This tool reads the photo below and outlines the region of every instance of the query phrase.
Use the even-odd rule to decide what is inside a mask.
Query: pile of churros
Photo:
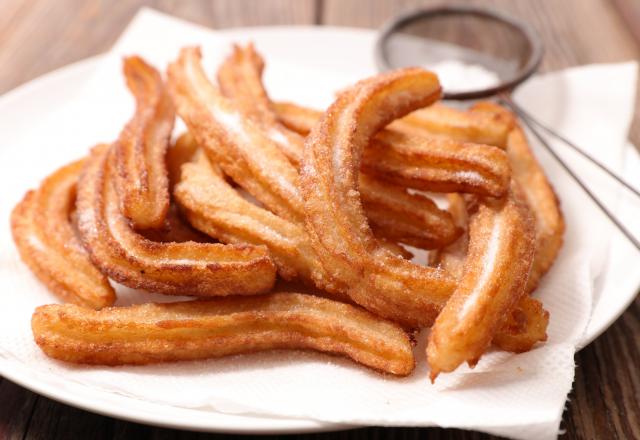
[[[113,142],[94,146],[87,156],[54,172],[16,206],[11,217],[13,237],[24,263],[64,303],[38,307],[31,318],[34,340],[47,356],[66,362],[105,365],[145,364],[211,358],[272,349],[309,349],[346,357],[380,372],[401,376],[409,375],[415,368],[415,332],[428,327],[427,357],[431,380],[466,363],[473,367],[487,350],[523,352],[546,340],[549,314],[532,294],[555,260],[563,241],[564,223],[557,198],[513,114],[492,102],[480,102],[463,111],[440,104],[441,88],[436,74],[411,67],[367,78],[341,91],[325,112],[271,100],[262,83],[263,60],[252,45],[235,47],[219,68],[216,82],[203,70],[199,48],[183,48],[164,76],[137,55],[124,60],[124,77],[137,106],[134,114]],[[195,297],[191,300],[117,307],[113,282],[154,293]],[[274,287],[279,280],[305,285],[304,294]],[[419,250],[428,250],[428,264],[414,263],[411,256]],[[174,134],[175,116],[181,118],[189,131]]]

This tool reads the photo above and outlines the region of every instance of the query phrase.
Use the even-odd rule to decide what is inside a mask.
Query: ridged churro
[[[158,228],[162,226],[169,209],[169,191],[165,157],[175,118],[173,105],[159,73],[141,58],[134,56],[125,59],[123,69],[127,84],[136,101],[135,114],[125,126],[114,146],[115,168],[114,181],[119,194],[121,210],[137,229]]]
[[[136,365],[210,358],[275,349],[309,349],[348,357],[367,367],[398,376],[410,375],[415,365],[410,332],[431,326],[426,351],[432,382],[440,373],[453,371],[466,361],[472,367],[491,346],[518,354],[545,340],[549,317],[540,300],[530,296],[559,253],[565,226],[559,203],[515,116],[495,103],[481,102],[464,111],[438,104],[442,94],[437,75],[419,68],[401,69],[370,77],[340,91],[327,111],[320,112],[294,104],[272,102],[261,80],[265,62],[251,44],[235,47],[217,70],[217,86],[204,74],[199,48],[186,47],[167,68],[167,79],[137,55],[124,59],[124,76],[136,103],[135,112],[113,143],[97,145],[85,159],[67,165],[46,178],[37,190],[28,192],[12,213],[12,233],[22,259],[42,282],[68,304],[37,307],[31,321],[35,341],[48,356],[67,362],[100,365]],[[160,294],[203,297],[192,301],[110,308],[116,296],[108,278],[126,286]],[[186,123],[187,131],[171,142],[176,114]],[[314,294],[272,293],[278,275],[282,291],[296,290],[294,283]],[[429,265],[418,264],[425,252],[410,247],[428,249]],[[447,194],[448,207],[439,196],[424,191]]]
[[[11,224],[13,237],[22,259],[39,279],[54,293],[64,301],[97,309],[111,305],[115,299],[115,293],[108,280],[91,262],[75,231],[70,218],[71,213],[75,205],[77,180],[85,163],[82,159],[62,167],[43,180],[38,190],[27,192],[23,199],[14,209],[11,216]]]
[[[507,314],[497,330],[492,342],[497,347],[505,351],[522,352],[530,350],[534,345],[547,339],[546,331],[549,320],[549,314],[543,307],[540,301],[524,294],[519,300],[512,310]],[[436,252],[432,257],[431,265],[436,265],[460,281],[464,273],[464,267],[468,251],[469,234],[468,229],[469,215],[477,211],[479,202],[475,198],[465,201],[464,197],[458,194],[448,194],[449,209],[457,226],[464,230],[463,234],[452,244]]]
[[[435,379],[439,373],[452,371],[465,361],[473,366],[490,344],[505,318],[513,309],[524,294],[534,254],[535,226],[529,209],[521,198],[517,184],[512,184],[510,195],[502,200],[484,199],[479,201],[478,211],[471,216],[469,227],[469,248],[464,264],[463,274],[455,291],[436,320],[430,333],[427,351],[431,380]]]
[[[138,305],[108,308],[98,312],[72,305],[51,305],[38,307],[33,315],[32,325],[35,341],[48,356],[67,362],[106,365],[142,364],[210,358],[282,348],[293,349],[309,349],[346,356],[361,364],[386,373],[403,376],[407,375],[414,369],[414,360],[409,337],[399,326],[385,321],[357,307],[313,296],[294,293],[273,293],[254,297],[233,297],[202,301]]]

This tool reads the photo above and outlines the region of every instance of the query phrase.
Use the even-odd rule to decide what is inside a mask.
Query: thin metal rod
[[[640,252],[640,241],[636,239],[632,233],[618,220],[577,175],[563,160],[537,130],[532,122],[532,118],[527,116],[515,102],[511,100],[509,96],[500,95],[500,99],[509,107],[521,117],[524,122],[538,140],[545,148],[563,168],[575,181],[609,219],[627,238]]]
[[[561,134],[540,122],[519,106],[516,106],[521,117],[528,120],[540,128],[548,134],[558,139],[598,167],[639,198],[640,198],[640,191],[635,188],[630,184],[605,165],[583,150]]]

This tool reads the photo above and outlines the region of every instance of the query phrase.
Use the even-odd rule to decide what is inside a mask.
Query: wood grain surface
[[[55,0],[3,0],[0,21],[0,93],[61,66],[107,50],[142,5],[147,5],[182,18],[214,28],[238,26],[287,24],[321,24],[375,28],[394,15],[409,8],[442,3],[441,1],[393,0],[226,0],[217,1],[133,0],[109,1]],[[576,380],[563,419],[564,439],[640,439],[640,300],[636,300],[626,313],[605,333],[576,356]],[[638,60],[640,52],[640,8],[637,0],[476,0],[465,3],[494,7],[526,20],[537,29],[544,40],[546,51],[542,70],[548,71],[581,64]],[[81,438],[104,439],[137,438],[170,439],[221,438],[227,436],[202,434],[151,427],[100,416],[61,404],[26,390],[0,377],[0,439]],[[492,436],[460,430],[367,428],[334,434],[292,436],[302,439],[337,437],[347,439],[381,438],[404,439],[488,439]],[[640,146],[640,115],[636,114],[629,139]]]

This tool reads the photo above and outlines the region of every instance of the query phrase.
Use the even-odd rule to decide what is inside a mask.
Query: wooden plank
[[[113,420],[107,417],[91,413],[59,403],[41,396],[36,403],[27,429],[23,438],[27,440],[83,439],[102,440],[108,440],[112,438]]]
[[[38,399],[37,395],[5,379],[0,379],[0,439],[9,440],[21,440],[29,424],[35,404]]]
[[[247,3],[233,0],[206,2],[191,0],[178,2],[167,0],[87,1],[79,0],[37,0],[26,2],[19,0],[3,0],[3,12],[0,16],[0,65],[4,66],[0,71],[0,94],[44,73],[72,62],[103,52],[111,46],[141,6],[147,5],[197,23],[215,28],[234,26],[251,26],[273,24],[312,24],[316,18],[315,0],[251,0]]]

